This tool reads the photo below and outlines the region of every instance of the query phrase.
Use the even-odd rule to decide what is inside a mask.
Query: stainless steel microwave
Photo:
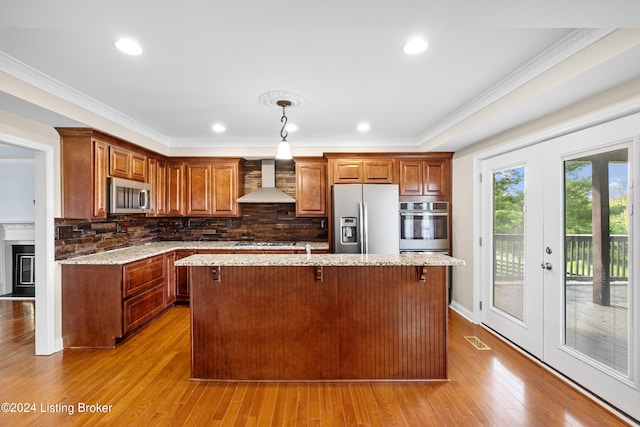
[[[150,211],[151,201],[151,184],[119,178],[108,178],[108,209],[110,214],[121,214],[144,213]]]

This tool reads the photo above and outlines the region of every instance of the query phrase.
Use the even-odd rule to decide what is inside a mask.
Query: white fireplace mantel
[[[35,241],[35,223],[0,223],[0,239],[4,241],[27,241],[31,242]]]

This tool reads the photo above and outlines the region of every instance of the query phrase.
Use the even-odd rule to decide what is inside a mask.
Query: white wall
[[[479,226],[476,222],[480,215],[481,209],[478,193],[479,160],[488,153],[496,153],[532,144],[557,136],[569,133],[626,115],[638,111],[640,103],[640,77],[617,87],[587,99],[549,115],[486,140],[481,141],[455,153],[452,163],[453,176],[452,189],[453,255],[467,262],[465,266],[452,268],[452,307],[470,319],[479,322],[480,314],[478,307],[479,296],[475,294],[479,288],[476,271],[480,261],[476,252],[478,248]]]
[[[0,158],[0,223],[5,222],[33,222],[35,219],[35,172],[33,159],[4,159]]]

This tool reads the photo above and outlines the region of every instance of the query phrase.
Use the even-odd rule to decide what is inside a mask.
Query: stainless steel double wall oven
[[[399,248],[401,252],[433,252],[448,253],[450,246],[450,236],[449,203],[442,201],[427,201],[423,198],[412,198],[399,201],[400,229],[400,246]]]

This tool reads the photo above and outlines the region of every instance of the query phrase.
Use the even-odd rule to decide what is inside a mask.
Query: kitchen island
[[[189,266],[191,301],[192,379],[281,381],[286,380],[447,380],[447,266],[464,264],[460,260],[439,254],[363,255],[330,254],[237,254],[233,255],[194,255],[175,262],[177,266]]]

